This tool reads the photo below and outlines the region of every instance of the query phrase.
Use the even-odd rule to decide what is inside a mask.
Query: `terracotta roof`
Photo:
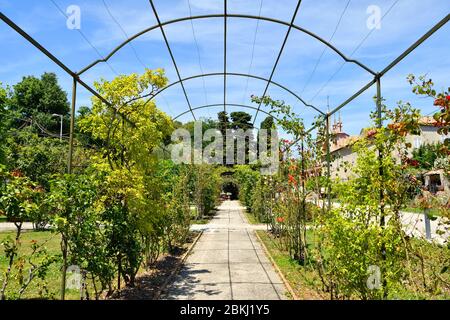
[[[419,124],[421,125],[432,126],[436,125],[437,121],[434,118],[430,116],[426,116],[419,119]]]
[[[358,136],[347,136],[346,138],[340,139],[336,142],[338,143],[333,143],[330,148],[330,152],[334,152],[346,147],[356,142],[360,137]]]
[[[349,136],[346,134],[342,132],[342,134],[347,135],[347,137],[339,139],[337,143],[333,143],[331,146],[330,151],[332,153],[349,146],[356,142],[359,139],[366,134],[367,131],[371,129],[372,128],[365,128],[361,130],[361,132],[360,136]],[[423,126],[434,126],[438,122],[431,116],[424,116],[419,119],[419,124]]]

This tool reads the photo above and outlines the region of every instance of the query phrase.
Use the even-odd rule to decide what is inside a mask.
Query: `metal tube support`
[[[326,117],[326,152],[327,172],[327,178],[326,182],[327,190],[327,194],[328,210],[331,210],[331,162],[330,141],[330,117],[328,114]]]
[[[432,239],[431,230],[431,225],[429,215],[429,209],[425,209],[424,216],[425,232],[427,241]]]
[[[313,105],[309,104],[297,94],[285,86],[279,83],[274,81],[267,78],[262,77],[250,74],[231,72],[226,72],[225,75],[228,79],[228,76],[246,77],[254,79],[263,80],[261,81],[269,82],[274,85],[282,89],[292,95],[296,98],[304,105],[313,109],[322,115],[326,115],[319,108]],[[184,83],[190,80],[205,77],[221,76],[225,74],[221,72],[216,72],[214,73],[210,73],[200,74],[184,78],[180,80],[174,81],[169,84],[163,88],[153,94],[146,102],[147,104],[154,99],[160,94],[166,90],[183,82]],[[229,105],[228,103],[225,105]]]
[[[151,6],[159,27],[162,35],[170,56],[172,62],[177,75],[185,98],[189,109],[193,117],[194,121],[198,121],[197,120],[194,113],[192,109],[191,103],[187,94],[187,92],[181,77],[179,69],[171,47],[170,45],[164,29],[157,11],[155,6],[153,0],[149,0]]]
[[[285,36],[281,47],[278,53],[275,63],[273,67],[270,75],[269,80],[266,85],[262,98],[266,97],[267,93],[276,70],[283,52],[287,43],[290,33],[292,29],[299,10],[302,2],[302,0],[298,0],[292,19]],[[257,118],[263,102],[262,103],[262,99],[258,107],[254,117],[253,123],[253,127],[255,125]]]
[[[69,143],[68,164],[68,173],[71,174],[72,172],[73,150],[74,131],[75,121],[76,96],[77,94],[77,81],[75,77],[73,79],[72,96],[71,109],[70,124]]]
[[[377,97],[376,95],[377,113],[377,129],[381,129],[383,125],[382,116],[382,109],[381,86],[381,81],[380,77],[376,77]],[[384,192],[381,185],[380,186],[380,210],[381,214],[380,223],[381,227],[384,227],[385,223],[384,209]],[[382,162],[383,160],[383,151],[381,147],[380,147],[378,151],[379,169],[380,180],[384,175]]]
[[[414,43],[398,57],[393,61],[379,73],[377,77],[379,77],[380,78],[394,67],[412,52],[430,37],[436,32],[440,29],[449,21],[450,21],[450,14],[447,14],[446,16],[435,25],[426,33]]]
[[[378,150],[379,171],[380,185],[379,195],[380,207],[380,226],[383,230],[386,224],[385,217],[385,204],[384,200],[385,196],[383,188],[384,182],[383,155],[384,151],[381,145]],[[377,75],[379,76],[375,77],[376,83],[377,93],[376,97],[377,111],[377,128],[380,129],[383,127],[382,112],[382,107],[381,84],[381,75]],[[381,245],[381,257],[384,262],[386,259],[386,244],[383,242]],[[385,278],[384,277],[382,281],[383,293],[383,298],[386,299],[388,294],[386,285],[387,285]]]
[[[224,57],[223,68],[224,72],[223,87],[223,103],[224,113],[226,113],[227,99],[227,34],[228,30],[227,17],[227,6],[228,8],[227,0],[224,0]]]
[[[65,116],[61,115],[60,120],[60,142],[62,142],[63,136],[63,121],[64,117]]]
[[[304,137],[302,137],[301,140],[301,174],[302,184],[301,182],[302,190],[303,194],[305,194],[305,176],[306,178],[305,169],[305,163],[304,146]]]
[[[342,58],[346,62],[355,64],[367,72],[375,76],[376,72],[370,69],[370,68],[359,61],[350,58],[329,42],[312,32],[295,24],[292,24],[292,28],[297,30],[313,38],[328,47]],[[160,24],[158,24],[140,31],[123,42],[111,51],[105,58],[94,61],[77,73],[80,75],[84,73],[99,63],[106,62],[114,55],[126,45],[131,42],[147,33],[160,27]],[[291,24],[289,22],[267,17],[249,15],[245,14],[239,14],[227,13],[227,18],[248,19],[259,20],[286,26],[290,28]],[[214,14],[211,14],[194,16],[184,17],[162,22],[161,23],[162,27],[169,25],[192,20],[223,18],[225,14],[221,13]]]

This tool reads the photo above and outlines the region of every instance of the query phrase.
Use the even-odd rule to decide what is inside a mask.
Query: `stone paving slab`
[[[256,226],[248,224],[243,213],[243,207],[236,201],[226,201],[220,206],[216,216],[208,224],[203,227],[204,232],[172,284],[167,289],[162,299],[199,300],[272,300],[287,299],[286,294],[287,290],[265,253],[261,245],[254,234],[255,230],[264,230],[266,226]]]

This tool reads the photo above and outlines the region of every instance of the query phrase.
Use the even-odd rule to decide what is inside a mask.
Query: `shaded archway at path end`
[[[234,182],[230,180],[226,181],[222,184],[222,192],[226,194],[230,195],[230,200],[238,200],[239,198],[239,186]]]

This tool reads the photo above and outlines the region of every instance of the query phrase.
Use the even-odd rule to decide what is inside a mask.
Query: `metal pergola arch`
[[[377,73],[364,64],[355,59],[351,59],[329,42],[316,34],[306,29],[295,24],[296,15],[300,7],[302,1],[298,0],[291,22],[288,22],[268,17],[239,14],[232,14],[227,12],[227,0],[224,0],[224,14],[213,14],[184,17],[163,22],[160,19],[153,0],[149,0],[151,6],[158,23],[135,34],[124,41],[111,51],[105,58],[96,60],[79,71],[77,74],[81,75],[99,63],[106,62],[125,46],[143,35],[156,29],[160,29],[176,72],[178,79],[176,83],[181,85],[190,112],[196,120],[183,82],[192,78],[183,79],[181,78],[177,63],[172,51],[164,29],[165,26],[186,21],[191,21],[201,19],[224,18],[224,64],[222,73],[215,73],[218,75],[222,75],[224,79],[223,101],[224,111],[226,106],[227,76],[231,74],[227,72],[227,22],[228,18],[250,19],[264,21],[287,26],[288,30],[269,78],[260,80],[268,81],[266,87],[262,96],[266,96],[270,84],[274,84],[280,87],[280,85],[275,84],[272,80],[275,70],[280,59],[291,30],[292,29],[299,31],[310,36],[325,45],[337,54],[346,62],[353,63],[372,75],[376,76]],[[296,98],[302,102],[306,106],[311,107],[322,115],[326,114],[317,107],[306,103],[299,95],[295,94]],[[259,104],[253,123],[254,123],[262,105]],[[250,77],[257,77],[252,75],[247,75]],[[294,92],[289,90],[291,94]]]
[[[0,19],[44,54],[73,78],[71,119],[68,170],[69,174],[72,170],[72,159],[73,137],[75,112],[76,94],[76,87],[78,83],[84,87],[108,106],[114,108],[111,104],[94,89],[83,81],[80,77],[83,73],[99,63],[108,61],[111,57],[127,44],[146,33],[159,28],[162,33],[177,74],[189,107],[189,110],[195,119],[192,107],[183,84],[183,80],[179,72],[175,58],[172,53],[170,46],[163,27],[170,24],[186,21],[199,19],[224,18],[224,71],[220,74],[224,76],[224,97],[223,106],[230,105],[226,101],[226,78],[228,74],[226,67],[226,62],[227,22],[228,18],[232,18],[255,19],[279,24],[287,26],[288,30],[281,49],[278,55],[275,65],[272,70],[271,78],[262,80],[267,81],[267,87],[263,96],[266,95],[268,86],[273,83],[272,78],[283,50],[291,29],[300,31],[312,37],[321,42],[340,56],[346,62],[353,63],[375,77],[370,82],[349,98],[331,111],[325,114],[319,110],[315,110],[320,112],[326,122],[329,132],[329,120],[332,115],[337,112],[376,83],[377,87],[377,108],[379,116],[381,117],[381,78],[402,60],[450,20],[450,14],[447,15],[399,56],[380,72],[376,72],[371,69],[357,60],[348,58],[340,51],[330,43],[312,32],[294,24],[295,18],[301,4],[301,0],[298,1],[293,18],[290,23],[285,21],[266,17],[240,14],[231,14],[227,12],[227,0],[224,0],[224,13],[185,17],[162,22],[160,20],[155,6],[152,0],[148,0],[157,19],[158,24],[142,31],[129,38],[117,47],[103,59],[96,60],[89,65],[78,72],[73,71],[5,15],[0,12]],[[204,105],[195,109],[211,107],[215,105]],[[254,108],[254,107],[236,104],[236,106],[247,108],[248,107]],[[257,112],[261,111],[260,106],[257,108]],[[329,153],[329,142],[327,148],[327,153]],[[330,169],[328,160],[328,175]],[[315,128],[308,129],[309,132]],[[126,117],[122,116],[127,122]],[[252,75],[245,76],[256,77]],[[206,75],[198,75],[198,77]]]
[[[283,85],[267,78],[250,74],[230,72],[222,73],[224,72],[215,72],[213,73],[207,73],[190,76],[174,82],[172,82],[165,87],[162,88],[154,94],[152,96],[150,99],[151,100],[166,90],[180,83],[199,78],[205,77],[222,76],[224,75],[229,76],[246,77],[264,81],[272,84],[282,89],[292,95],[304,105],[308,107],[312,108],[321,114],[327,115],[319,109],[313,105],[309,104],[296,93],[291,90]]]
[[[184,17],[166,21],[161,23],[162,27],[173,24],[186,21],[193,20],[220,18],[234,18],[249,19],[265,21],[287,26],[288,28],[291,23],[284,21],[268,17],[250,15],[229,13],[227,14],[213,14]],[[318,35],[306,29],[295,24],[292,24],[292,28],[308,35],[319,41],[336,53],[346,62],[353,63],[360,67],[371,74],[376,75],[377,73],[364,64],[354,59],[349,58],[342,52],[333,45]],[[84,73],[97,64],[108,61],[113,56],[122,48],[132,41],[153,30],[160,28],[160,24],[157,24],[141,31],[130,37],[115,48],[103,59],[98,59],[76,73],[80,75]]]
[[[257,107],[249,105],[243,104],[227,103],[226,106],[237,107],[249,109],[257,110]],[[219,107],[224,105],[222,104],[209,104],[201,106],[192,108],[192,110],[196,110],[213,107]],[[189,110],[183,112],[172,118],[174,120],[175,120],[186,114],[187,114],[191,111]],[[269,116],[271,116],[278,121],[280,120],[275,116],[271,114],[271,113],[264,110],[259,111]]]

